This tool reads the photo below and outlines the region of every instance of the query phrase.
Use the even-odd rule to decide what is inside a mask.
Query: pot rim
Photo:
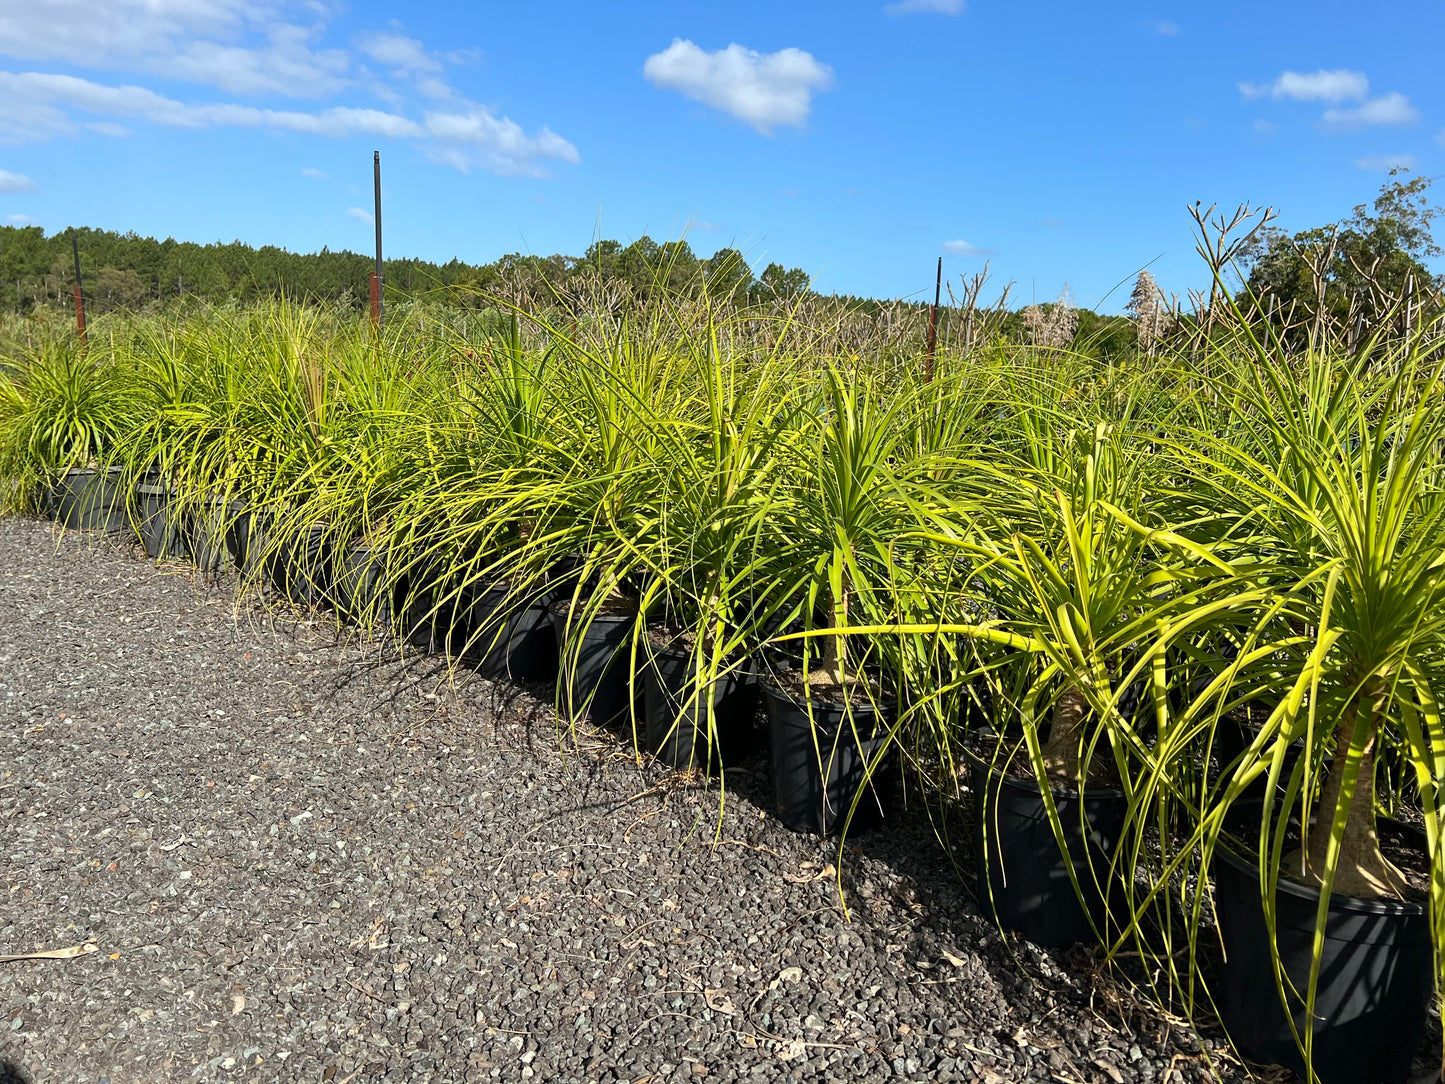
[[[571,596],[550,601],[547,607],[549,615],[557,617],[563,617],[575,612],[581,614],[585,612],[585,608],[574,609]],[[612,622],[620,624],[626,624],[635,623],[640,615],[635,610],[627,614],[613,614],[601,613],[593,615],[589,621],[589,625],[599,622]]]
[[[1408,901],[1354,897],[1336,891],[1331,894],[1328,909],[1331,913],[1413,918],[1426,916],[1429,902],[1416,903]],[[1222,839],[1214,854],[1237,872],[1246,873],[1257,882],[1259,869],[1255,863],[1236,853],[1227,840]],[[1281,875],[1276,882],[1276,893],[1280,892],[1317,906],[1321,889],[1299,883]]]
[[[899,705],[897,696],[888,692],[874,700],[867,700],[861,704],[851,705],[853,711],[884,715],[896,713]],[[785,703],[797,708],[806,710],[805,700],[796,697],[766,676],[759,672],[758,685],[764,692]],[[845,711],[849,706],[846,702],[813,701],[815,708],[820,707],[840,712]]]
[[[1104,799],[1127,798],[1126,792],[1120,787],[1098,787],[1086,789],[1082,791],[1076,788],[1062,787],[1049,783],[1048,788],[1056,798],[1069,799]],[[1008,774],[992,762],[986,761],[971,750],[965,750],[964,755],[968,756],[976,764],[993,775],[1000,777],[1004,784],[1020,789],[1038,790],[1038,781],[1036,777],[1026,779]]]

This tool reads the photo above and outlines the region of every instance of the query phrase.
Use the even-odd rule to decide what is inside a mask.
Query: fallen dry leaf
[[[71,959],[90,954],[98,950],[98,945],[94,943],[86,943],[65,948],[10,955],[0,955],[0,963],[16,962],[25,960],[54,959],[58,960]]]
[[[794,983],[800,982],[802,978],[802,969],[798,967],[794,966],[783,969],[775,979],[770,982],[768,987],[769,991],[776,990],[783,982]]]
[[[736,1011],[735,1007],[728,996],[720,990],[704,990],[705,1001],[710,1008],[726,1015],[734,1015]]]
[[[796,884],[805,884],[834,876],[836,872],[835,866],[829,863],[816,873],[807,873],[801,876],[795,876],[784,873],[783,878],[786,882]],[[810,863],[804,863],[804,868],[810,865]]]
[[[800,1039],[793,1039],[786,1046],[779,1049],[777,1056],[779,1061],[790,1061],[795,1059],[804,1055],[806,1051],[805,1043]]]
[[[943,956],[944,960],[956,967],[960,967],[965,966],[966,962],[965,960],[947,951],[943,951]]]

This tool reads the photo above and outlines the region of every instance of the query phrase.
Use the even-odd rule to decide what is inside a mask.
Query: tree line
[[[373,258],[345,250],[296,253],[274,246],[255,247],[240,242],[200,244],[90,228],[51,233],[32,227],[0,227],[0,313],[70,305],[72,281],[71,232],[79,246],[83,293],[92,312],[161,307],[191,299],[213,304],[281,296],[365,309]],[[1441,211],[1429,202],[1430,179],[1395,170],[1371,205],[1357,205],[1349,219],[1287,235],[1265,220],[1231,258],[1240,279],[1240,298],[1262,319],[1274,321],[1289,338],[1323,322],[1340,331],[1424,319],[1437,304],[1445,277],[1433,275],[1424,261],[1442,255],[1430,228]],[[465,306],[486,306],[498,294],[523,305],[543,305],[566,296],[611,305],[644,302],[660,293],[760,302],[813,297],[807,272],[772,262],[756,274],[741,251],[728,247],[700,258],[685,240],[659,242],[645,235],[635,241],[597,240],[579,256],[509,253],[490,263],[393,259],[383,263],[388,296],[422,297]],[[1007,290],[987,312],[974,305],[988,273],[964,279],[966,302],[944,308],[942,324],[965,329],[970,342],[994,337],[1111,356],[1149,348],[1178,328],[1199,325],[1216,300],[1196,297],[1191,314],[1166,297],[1146,270],[1140,275],[1124,316],[1107,316],[1074,307],[1066,289],[1054,303],[1009,309]],[[929,309],[924,302],[837,295],[817,301],[916,334]]]
[[[1357,204],[1350,216],[1342,221],[1289,234],[1266,221],[1243,245],[1238,257],[1251,301],[1294,338],[1304,338],[1307,329],[1324,323],[1353,341],[1368,329],[1396,323],[1404,329],[1436,309],[1445,286],[1445,275],[1434,275],[1424,261],[1440,258],[1442,250],[1433,238],[1432,225],[1442,211],[1429,201],[1430,177],[1412,176],[1407,168],[1394,168],[1371,204]]]
[[[92,228],[58,231],[47,236],[41,227],[0,227],[0,310],[26,312],[40,305],[68,305],[74,276],[71,245],[72,231],[80,251],[82,288],[89,306],[98,311],[141,308],[187,297],[212,303],[280,296],[366,307],[373,257],[345,250],[296,253],[271,245],[256,247],[239,242],[200,244]],[[756,275],[739,249],[723,248],[705,259],[697,256],[686,241],[657,242],[647,235],[627,245],[615,240],[597,240],[582,256],[507,254],[490,263],[473,264],[457,259],[442,263],[418,259],[388,259],[382,266],[387,289],[406,295],[441,295],[462,304],[477,303],[484,294],[499,292],[533,294],[541,302],[551,290],[567,290],[575,280],[591,277],[623,287],[641,299],[661,289],[685,293],[705,287],[716,296],[760,299],[797,296],[810,290],[807,272],[772,262]]]

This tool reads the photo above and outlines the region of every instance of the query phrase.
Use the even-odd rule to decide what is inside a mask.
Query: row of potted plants
[[[933,381],[817,348],[829,331],[712,307],[662,304],[642,312],[496,321],[484,329],[395,321],[384,337],[285,305],[222,321],[127,328],[107,358],[53,345],[16,361],[0,421],[0,466],[13,508],[34,510],[52,484],[128,493],[148,551],[186,522],[205,568],[228,539],[244,585],[271,578],[302,604],[322,603],[499,678],[555,682],[561,719],[606,721],[679,768],[727,763],[760,702],[767,708],[780,814],[790,826],[835,832],[875,818],[894,778],[928,801],[969,808],[979,897],[1004,927],[1046,944],[1097,941],[1115,961],[1146,960],[1138,981],[1191,1011],[1217,1011],[1246,1055],[1311,1068],[1321,1080],[1397,1080],[1409,1065],[1438,978],[1442,927],[1437,797],[1445,732],[1435,707],[1443,412],[1433,327],[1352,353],[1293,356],[1258,342],[1243,319],[1204,356],[1168,355],[1112,369],[1083,358],[998,347],[940,361]],[[96,385],[104,393],[71,396],[72,443],[45,388]],[[1376,815],[1389,804],[1405,827]]]

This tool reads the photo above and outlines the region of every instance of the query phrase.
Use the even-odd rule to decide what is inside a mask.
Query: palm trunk
[[[810,675],[810,684],[836,685],[841,688],[849,681],[846,636],[838,634],[832,634],[824,637],[823,653],[819,668]],[[832,609],[832,620],[835,628],[846,627],[849,617],[850,589],[846,566],[841,574],[841,587]]]
[[[1332,891],[1357,898],[1401,898],[1405,886],[1403,876],[1381,853],[1375,817],[1374,756],[1379,724],[1384,715],[1388,693],[1385,681],[1377,676],[1367,680],[1360,694],[1370,725],[1365,747],[1356,769]],[[1296,852],[1286,867],[1298,871],[1302,880],[1319,885],[1325,868],[1331,832],[1329,824],[1340,804],[1348,775],[1348,757],[1359,708],[1352,708],[1342,716],[1336,732],[1336,751],[1317,806],[1317,820],[1309,836],[1308,853]]]
[[[725,632],[721,601],[721,592],[718,586],[719,573],[715,571],[709,574],[709,582],[703,605],[703,628],[702,632],[701,657],[711,657],[717,644],[722,640]]]
[[[1054,707],[1049,739],[1042,751],[1046,774],[1050,781],[1070,787],[1077,787],[1081,780],[1080,750],[1086,702],[1082,692],[1076,685],[1069,685],[1061,691]]]

